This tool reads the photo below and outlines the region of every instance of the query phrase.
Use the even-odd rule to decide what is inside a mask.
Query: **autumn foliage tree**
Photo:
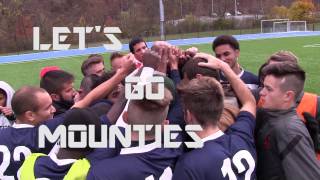
[[[288,18],[289,13],[289,9],[287,7],[283,6],[274,6],[271,10],[269,16],[269,18]]]
[[[294,2],[293,2],[290,7],[289,12],[289,16],[291,20],[310,20],[314,17],[312,17],[312,13],[315,9],[315,7],[312,1],[310,0],[298,0]]]
[[[0,0],[0,53],[16,52],[19,51],[32,50],[33,36],[32,27],[40,27],[40,35],[41,43],[52,43],[52,27],[69,27],[72,31],[72,27],[95,26],[113,26],[120,27],[122,33],[116,36],[122,39],[129,39],[135,36],[142,36],[146,37],[159,35],[159,0],[57,0]],[[167,34],[172,33],[185,33],[205,31],[209,31],[217,29],[222,29],[233,28],[234,22],[229,19],[225,19],[225,13],[229,13],[233,14],[235,9],[234,0],[163,0],[164,6],[166,30]],[[320,0],[237,0],[237,10],[244,14],[257,15],[264,15],[270,12],[270,18],[290,18],[293,20],[309,20],[315,7],[319,6]],[[86,35],[86,43],[99,43],[107,40],[102,32],[93,32]],[[78,34],[69,34],[66,42],[76,45],[78,44]],[[249,28],[254,26],[254,22],[247,25],[241,22],[242,28]],[[206,18],[214,16],[220,20],[209,22]],[[175,25],[178,22],[186,21],[179,27]]]

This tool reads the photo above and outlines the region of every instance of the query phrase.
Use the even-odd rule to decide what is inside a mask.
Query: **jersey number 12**
[[[238,172],[237,173],[239,174],[245,172],[245,180],[250,180],[251,178],[251,176],[255,168],[255,161],[251,154],[247,151],[245,150],[241,150],[234,155],[232,159],[232,163],[231,165],[231,161],[230,158],[225,159],[221,168],[221,169],[223,176],[224,177],[228,176],[229,178],[229,180],[237,180],[237,177],[232,168],[232,165],[232,164],[236,167]],[[241,161],[241,160],[245,160],[248,163],[249,167],[247,170],[244,165]]]

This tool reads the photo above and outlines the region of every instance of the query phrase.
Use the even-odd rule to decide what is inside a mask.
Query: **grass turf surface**
[[[305,45],[320,44],[320,36],[313,36],[311,37],[278,38],[274,39],[248,40],[240,41],[240,56],[239,61],[242,66],[247,70],[257,74],[260,65],[273,53],[280,50],[288,50],[294,52],[300,59],[299,63],[307,73],[307,78],[305,86],[306,91],[320,94],[319,70],[320,68],[320,46],[310,47],[304,47]],[[65,70],[74,74],[76,78],[75,83],[75,87],[78,88],[82,77],[80,68],[82,61],[88,56],[78,56],[74,57],[69,57],[53,59],[48,59],[37,61],[8,64],[0,64],[0,80],[5,81],[17,89],[23,85],[32,85],[39,86],[39,72],[42,67],[54,65],[58,66]],[[199,45],[196,45],[200,51],[210,53],[212,54],[211,44],[203,44]],[[102,54],[105,58],[105,64],[107,69],[110,67],[109,54]],[[183,49],[191,46],[182,46]]]

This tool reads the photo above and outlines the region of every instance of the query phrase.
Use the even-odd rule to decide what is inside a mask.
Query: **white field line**
[[[315,47],[320,47],[320,44],[308,44],[310,45],[305,45],[302,47],[308,47],[306,48],[310,47],[314,48]]]

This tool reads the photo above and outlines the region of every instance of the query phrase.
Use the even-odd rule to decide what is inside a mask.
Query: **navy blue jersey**
[[[32,153],[39,152],[46,154],[50,152],[55,143],[46,142],[45,148],[39,148],[38,143],[38,132],[39,126],[35,126],[24,124],[15,124],[11,127],[5,128],[0,131],[0,179],[10,178],[17,177],[17,172],[22,164],[25,158]],[[63,116],[58,116],[57,118],[51,119],[44,122],[50,130],[53,133],[57,126],[61,124],[63,120]]]
[[[144,147],[138,147],[138,142],[132,141],[131,143],[131,147],[122,149],[120,145],[121,150],[119,155],[115,157],[101,160],[98,164],[90,164],[92,165],[88,174],[87,179],[90,180],[99,180],[97,179],[105,180],[109,179],[112,180],[127,180],[128,178],[135,179],[145,179],[150,180],[162,178],[167,179],[172,177],[172,171],[176,162],[178,158],[182,153],[182,148],[157,148],[154,142],[146,142]],[[178,136],[176,140],[181,140],[181,136]],[[124,133],[124,128],[120,128],[121,132]],[[108,122],[107,118],[104,120]]]
[[[260,85],[258,77],[254,74],[250,72],[242,70],[242,72],[238,75],[242,81],[246,84],[248,88],[254,90],[252,89],[257,89],[259,86]],[[227,82],[227,80],[224,76],[223,73],[219,73],[221,74],[221,80],[225,82]]]
[[[177,160],[181,153],[181,149],[159,148],[155,148],[153,143],[151,143],[142,148],[138,147],[124,148],[121,151],[120,155],[113,158],[103,160],[96,165],[93,165],[90,170],[87,177],[88,180],[117,180],[138,179],[145,179],[149,180],[158,179],[170,179],[172,176],[172,171]]]
[[[256,156],[253,133],[254,135],[255,120],[251,113],[241,111],[236,119],[236,123],[231,126],[230,127],[225,134],[221,131],[218,132],[203,139],[204,143],[203,148],[195,149],[183,155],[179,160],[176,166],[173,177],[174,180],[186,180],[190,179],[197,180],[206,180],[210,179],[219,180],[235,179],[239,180],[243,179],[244,180],[255,179],[256,160]]]
[[[58,159],[56,155],[57,152],[58,154],[59,145],[57,145],[54,150],[50,152],[49,156],[42,156],[38,157],[36,161],[33,169],[35,177],[36,178],[47,178],[51,180],[58,180],[63,179],[65,175],[66,175],[73,164],[76,160],[74,159]],[[113,157],[119,154],[120,152],[121,147],[120,143],[116,138],[115,148],[100,148],[94,149],[91,153],[86,156],[86,158],[90,163],[91,164],[95,164],[104,159]],[[107,117],[107,116],[104,115],[100,117],[101,124],[105,124],[110,125],[109,121]]]

